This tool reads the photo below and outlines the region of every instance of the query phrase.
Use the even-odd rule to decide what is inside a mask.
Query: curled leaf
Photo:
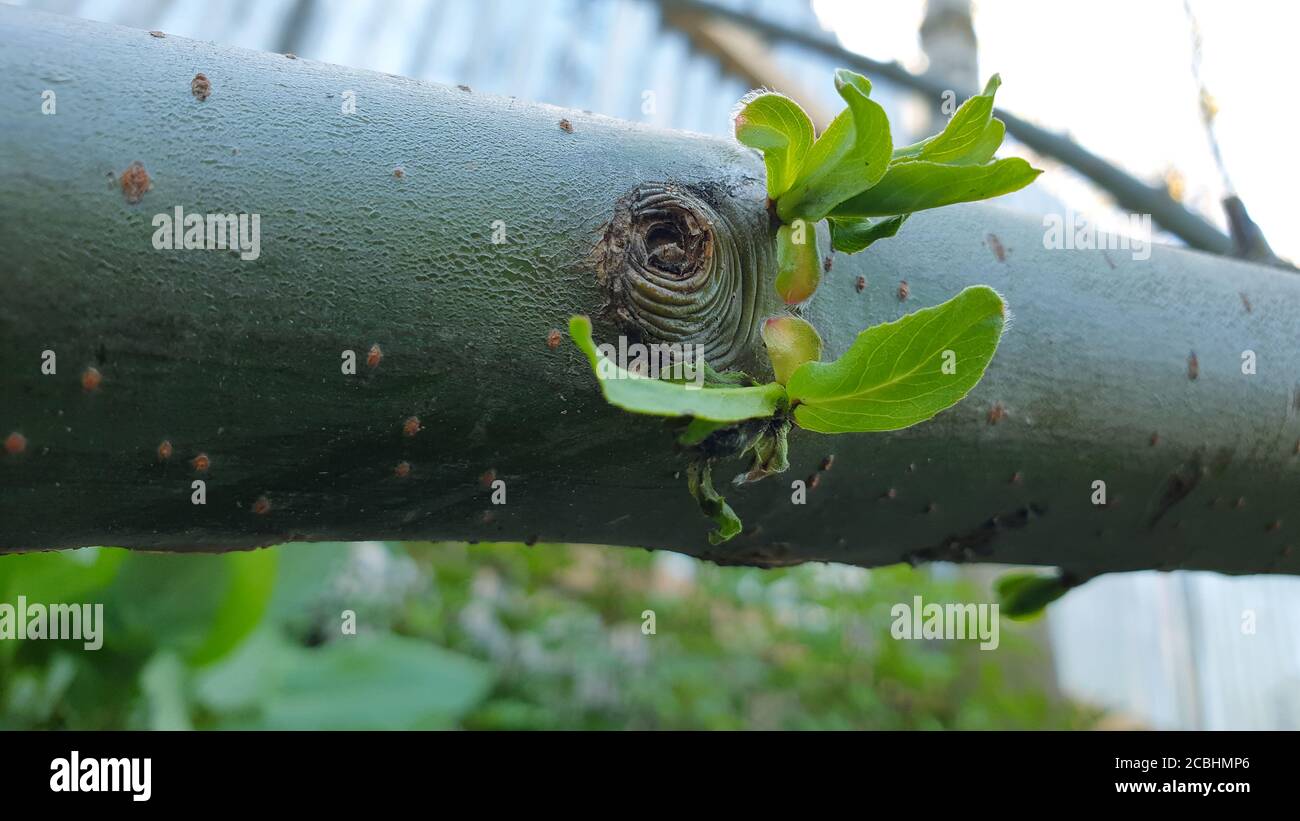
[[[697,502],[702,512],[709,517],[719,526],[708,534],[710,544],[720,544],[739,534],[742,529],[742,522],[723,497],[718,494],[712,484],[711,467],[707,461],[699,460],[692,462],[687,468],[688,489]]]
[[[743,144],[762,151],[767,174],[767,195],[774,200],[790,188],[799,172],[801,164],[814,139],[814,130],[811,120],[799,105],[784,95],[768,91],[758,91],[741,100],[733,122],[736,139]]]
[[[861,218],[834,218],[828,219],[833,249],[844,253],[853,254],[862,251],[878,240],[895,236],[910,214],[904,214],[876,220]]]
[[[741,485],[758,481],[769,476],[784,472],[789,468],[788,453],[788,436],[792,425],[787,417],[769,426],[753,443],[748,451],[752,453],[750,465],[746,472],[738,475],[733,479],[733,484]]]

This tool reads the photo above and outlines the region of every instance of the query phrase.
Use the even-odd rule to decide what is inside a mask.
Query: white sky
[[[1079,143],[1147,181],[1158,182],[1172,166],[1186,178],[1186,201],[1221,227],[1225,223],[1218,202],[1224,192],[1201,122],[1191,65],[1192,35],[1182,0],[1092,0],[1088,2],[1017,0],[977,0],[974,14],[982,78],[998,71],[1004,80],[997,101],[1007,109],[1047,127],[1072,134]],[[1235,187],[1277,254],[1300,261],[1300,234],[1293,227],[1300,176],[1295,161],[1300,96],[1300,3],[1289,0],[1192,0],[1202,37],[1202,76],[1219,105],[1217,132],[1226,167]],[[824,24],[840,37],[845,46],[880,60],[894,59],[915,70],[924,69],[918,34],[925,0],[814,0],[814,8]],[[1080,212],[1102,207],[1087,186],[1045,174],[1041,182]]]

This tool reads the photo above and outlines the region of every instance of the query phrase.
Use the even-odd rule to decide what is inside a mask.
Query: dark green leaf
[[[829,222],[832,245],[835,250],[850,254],[858,253],[879,240],[895,236],[909,215],[904,214],[876,220],[849,218],[831,218]]]
[[[995,591],[998,597],[1001,613],[1013,619],[1020,620],[1030,619],[1042,613],[1046,606],[1062,596],[1069,588],[1059,575],[1048,576],[1031,573],[1008,573],[999,577],[995,583]]]
[[[719,544],[727,541],[740,533],[742,528],[742,522],[722,496],[717,493],[712,484],[711,469],[708,461],[693,461],[687,468],[688,489],[697,502],[702,512],[710,517],[719,527],[708,534],[709,544]]]

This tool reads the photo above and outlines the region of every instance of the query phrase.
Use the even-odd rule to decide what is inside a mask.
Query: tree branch
[[[1292,512],[1300,474],[1295,316],[1300,313],[1300,281],[1277,270],[1160,246],[1151,252],[1045,250],[1041,224],[983,205],[917,214],[896,237],[852,258],[839,255],[806,313],[837,357],[863,328],[945,300],[972,282],[1002,291],[1016,317],[986,377],[970,397],[933,421],[896,434],[827,437],[795,431],[789,473],[726,494],[748,527],[745,535],[713,548],[664,423],[606,406],[582,355],[558,332],[574,312],[597,316],[626,267],[595,269],[592,247],[602,237],[645,252],[648,224],[636,222],[636,203],[661,195],[674,215],[660,229],[706,226],[713,298],[686,335],[752,373],[766,370],[757,323],[782,310],[772,286],[772,236],[758,157],[734,144],[397,78],[1,7],[0,172],[0,396],[0,436],[20,432],[24,445],[0,453],[0,545],[11,551],[108,543],[146,549],[234,549],[298,539],[538,539],[668,548],[727,562],[777,565],[815,559],[867,565],[936,559],[1060,565],[1080,577],[1107,570],[1188,567],[1236,573],[1300,571]],[[223,250],[155,250],[153,219],[180,206],[187,213],[259,213],[262,245],[255,261]],[[806,505],[791,504],[791,480],[816,476]],[[342,351],[357,352],[357,376],[341,373]],[[45,88],[57,92],[57,114],[40,113]],[[194,480],[207,481],[206,505],[191,504]],[[1242,375],[1244,349],[1256,352],[1258,374]],[[44,350],[57,352],[57,374],[42,374]],[[201,102],[190,87],[200,71],[210,84]],[[492,504],[492,481],[505,481],[506,504]],[[1092,504],[1096,480],[1107,482],[1107,505]],[[597,341],[614,340],[618,328],[598,321]],[[340,113],[344,91],[355,93],[356,114]],[[738,461],[714,468],[722,478],[744,469]],[[663,333],[688,327],[681,310]]]

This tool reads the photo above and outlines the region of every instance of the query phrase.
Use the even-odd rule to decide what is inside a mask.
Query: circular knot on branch
[[[719,371],[732,366],[745,352],[755,331],[759,262],[751,232],[741,229],[715,197],[712,202],[699,192],[670,184],[643,184],[616,202],[613,216],[594,252],[596,272],[607,298],[605,313],[627,333],[650,342],[700,344],[706,361]]]

